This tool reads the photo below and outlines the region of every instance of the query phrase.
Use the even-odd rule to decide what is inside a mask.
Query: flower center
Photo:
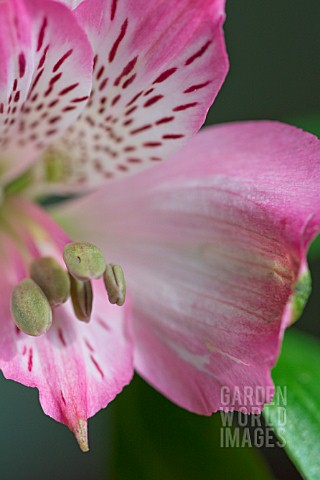
[[[4,200],[0,207],[0,252],[3,274],[12,293],[11,298],[11,313],[17,327],[27,334],[37,336],[46,332],[54,320],[53,310],[59,307],[70,299],[72,304],[75,316],[80,320],[86,322],[90,321],[92,310],[94,291],[91,280],[96,279],[102,279],[111,304],[124,305],[126,289],[124,276],[120,265],[106,264],[103,254],[95,245],[85,242],[71,242],[69,237],[65,233],[46,213],[43,208],[37,206],[20,197],[8,194],[4,196]]]
[[[106,264],[102,252],[95,245],[85,242],[74,242],[67,244],[64,248],[63,256],[67,271],[52,257],[39,257],[32,262],[29,269],[29,276],[17,284],[13,291],[11,299],[11,312],[17,327],[28,335],[37,336],[44,334],[50,327],[52,323],[52,310],[66,302],[70,295],[75,315],[80,321],[89,322],[91,316],[93,301],[93,292],[91,280],[103,277],[104,282],[110,303],[122,306],[125,300],[126,286],[122,268],[118,265]]]

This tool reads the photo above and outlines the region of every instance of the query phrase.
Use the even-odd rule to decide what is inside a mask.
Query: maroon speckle
[[[142,159],[135,157],[131,157],[126,160],[130,163],[136,164],[141,163],[142,163]]]
[[[171,117],[165,117],[161,119],[156,122],[156,125],[160,125],[163,124],[168,123],[174,120],[175,117],[173,116],[169,116]]]
[[[24,357],[27,352],[27,348],[26,345],[24,345],[22,353],[22,354]]]
[[[53,118],[49,119],[49,123],[52,124],[53,124],[61,120],[61,116],[57,116],[55,117],[51,117]]]
[[[128,103],[126,106],[129,106],[135,102],[143,93],[143,91],[140,92],[133,97]]]
[[[153,84],[160,83],[166,80],[167,79],[176,72],[177,68],[172,68],[167,70],[157,77],[157,78],[153,83]]]
[[[203,88],[210,84],[212,82],[208,81],[201,84],[198,84],[190,86],[190,87],[183,92],[184,93],[191,93],[198,90]]]
[[[174,108],[173,111],[177,112],[178,111],[182,111],[193,107],[197,105],[199,103],[195,102],[191,102],[193,103],[183,104],[185,105],[180,105]]]
[[[146,96],[153,92],[154,90],[154,88],[151,88],[147,90],[144,94],[144,96]]]
[[[166,134],[161,137],[164,139],[179,139],[184,137],[184,135],[182,134]]]
[[[0,106],[0,114],[3,114],[4,112],[4,105],[1,101]]]
[[[33,353],[32,348],[29,349],[28,364],[28,371],[31,372],[33,367]]]
[[[131,60],[129,62],[123,69],[120,75],[116,78],[114,82],[114,86],[118,86],[123,77],[129,74],[134,68],[136,64],[138,57],[138,55]]]
[[[49,45],[46,46],[48,47],[46,47],[42,56],[40,60],[37,68],[38,70],[43,67],[43,66],[45,62],[47,53],[49,49]]]
[[[103,74],[105,69],[105,67],[103,66],[101,66],[96,75],[96,79],[99,80]]]
[[[117,104],[121,97],[120,93],[119,95],[118,95],[115,97],[114,98],[111,102],[111,106],[113,106]]]
[[[42,68],[38,73],[33,82],[32,86],[30,90],[29,97],[30,95],[33,91],[41,77],[44,71],[44,68]]]
[[[109,56],[109,62],[111,63],[114,59],[115,57],[120,44],[124,37],[126,33],[128,25],[128,19],[126,19],[123,23],[121,27],[119,36],[118,37],[114,43],[110,51]]]
[[[51,78],[49,82],[49,86],[51,87],[61,78],[62,74],[62,72],[61,72],[57,74]]]
[[[42,47],[44,38],[45,32],[47,25],[47,18],[45,17],[42,24],[39,34],[38,39],[37,50],[38,52],[41,48]]]
[[[68,93],[76,88],[79,84],[80,83],[77,83],[73,84],[67,87],[59,92],[59,95],[62,96]]]
[[[150,124],[146,124],[148,125],[145,125],[141,127],[135,129],[129,132],[132,135],[134,135],[149,129],[153,126]]]
[[[114,18],[116,13],[117,5],[117,0],[113,0],[112,2],[110,16],[111,21],[113,21]]]
[[[136,77],[136,74],[134,74],[126,80],[123,84],[122,88],[125,89],[131,84],[132,84]]]
[[[162,159],[158,157],[153,156],[149,158],[151,159],[149,160],[156,161],[161,161]]]
[[[93,71],[94,71],[97,65],[98,57],[97,53],[94,57],[93,62]]]
[[[83,96],[85,97],[83,97],[76,98],[70,101],[73,103],[79,103],[85,101],[90,97],[86,96]]]
[[[16,91],[17,89],[18,82],[17,79],[15,79],[13,85],[13,91]]]
[[[48,97],[52,92],[53,90],[53,86],[51,86],[45,91],[44,96],[44,97]]]
[[[61,389],[60,392],[62,401],[66,407],[66,401],[63,393]]]
[[[48,104],[48,107],[51,108],[58,104],[59,100],[60,99],[56,99],[52,101]]]
[[[26,61],[25,56],[23,52],[22,51],[19,55],[18,59],[19,63],[19,75],[21,79],[24,75],[26,70]]]
[[[117,167],[118,170],[122,172],[126,172],[128,171],[128,167],[125,165],[119,164]]]
[[[133,119],[128,119],[130,120],[127,120],[123,122],[123,126],[128,126],[132,124],[133,123]]]
[[[66,112],[71,111],[76,109],[76,107],[74,106],[68,106],[66,107],[65,107],[61,110],[64,112]]]
[[[86,345],[91,352],[94,352],[94,349],[87,339],[84,340],[84,341]]]
[[[186,66],[190,65],[195,60],[203,55],[206,51],[211,43],[211,40],[209,40],[193,55],[187,59],[187,60],[185,63]]]
[[[134,146],[127,146],[123,148],[124,152],[132,152],[136,150],[136,147]]]
[[[129,109],[129,110],[125,112],[125,116],[127,116],[134,112],[138,107],[137,106],[133,106],[133,107]]]
[[[105,88],[107,84],[109,79],[107,78],[105,78],[101,83],[99,86],[99,90],[101,91]]]
[[[86,122],[89,123],[90,126],[93,127],[95,126],[95,123],[93,119],[88,115],[85,117]]]
[[[73,52],[73,49],[70,49],[62,56],[54,66],[52,71],[55,72],[56,72],[65,61],[68,57],[70,57]]]
[[[97,321],[99,323],[101,327],[107,331],[110,331],[110,328],[105,321],[100,318],[98,318]]]
[[[156,103],[164,97],[163,95],[157,95],[153,97],[152,97],[145,102],[143,106],[146,107],[148,107]]]
[[[162,145],[162,143],[160,142],[147,142],[142,144],[144,145],[142,146],[147,147],[158,147]]]
[[[94,163],[94,168],[97,172],[101,172],[103,171],[103,167],[100,161],[99,160],[95,160]]]
[[[61,328],[59,328],[58,331],[58,335],[59,339],[61,342],[61,343],[64,347],[66,346],[66,342],[64,337],[63,332]]]
[[[35,121],[30,124],[30,128],[32,129],[37,127],[39,124],[38,120]]]
[[[113,173],[109,172],[104,172],[103,177],[104,175],[104,178],[108,179],[113,178],[114,174],[113,176]]]
[[[17,335],[19,336],[21,334],[21,330],[16,326],[15,325],[15,330]]]
[[[104,377],[104,374],[99,364],[93,356],[91,353],[90,358],[91,360],[94,365],[101,376],[103,380]]]
[[[44,133],[49,136],[54,135],[59,131],[56,129],[52,129],[50,130],[49,130]]]

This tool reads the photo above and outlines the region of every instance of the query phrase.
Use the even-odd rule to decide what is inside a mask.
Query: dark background
[[[208,124],[249,119],[279,119],[301,124],[301,119],[310,114],[320,115],[320,4],[319,0],[230,0],[227,9],[228,15],[225,30],[231,65],[230,73],[208,117]],[[67,429],[43,414],[39,405],[37,391],[0,378],[0,479],[39,479],[80,480],[85,479],[96,480],[112,478],[106,471],[113,455],[124,464],[131,461],[127,450],[115,452],[118,421],[114,421],[114,433],[110,433],[112,417],[116,415],[116,408],[113,404],[109,409],[99,413],[89,422],[91,453],[83,454],[79,451],[75,441]],[[143,385],[143,381],[133,386],[137,395],[141,395],[141,405],[149,406],[154,402],[163,402],[164,425],[170,425],[175,430],[175,418],[192,418],[195,426],[201,428],[204,420],[181,411]],[[265,451],[277,479],[299,478],[286,460],[283,452]],[[314,293],[305,315],[300,321],[299,327],[308,331],[319,330],[319,308],[316,304],[319,295]],[[199,462],[197,478],[228,479],[221,473],[212,471],[212,476],[204,471]],[[130,402],[130,394],[125,393],[121,400],[121,422],[126,425],[126,411],[125,402]],[[320,292],[320,274],[315,264],[312,268],[314,280],[314,292]],[[172,479],[184,478],[183,472],[177,464]],[[158,452],[164,463],[172,457],[164,445],[163,456]],[[247,478],[245,469],[233,478]],[[150,474],[145,479],[154,480]],[[195,437],[190,434],[190,443]],[[150,424],[150,432],[154,426]]]
[[[320,3],[316,0],[230,0],[227,4],[227,20],[225,26],[226,39],[230,60],[230,73],[212,109],[208,119],[210,123],[255,119],[280,119],[303,114],[320,113],[320,97],[319,93],[320,79]]]

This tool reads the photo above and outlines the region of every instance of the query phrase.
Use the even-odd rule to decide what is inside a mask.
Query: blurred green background
[[[263,451],[219,448],[219,417],[204,418],[189,414],[172,405],[138,379],[106,410],[96,415],[90,422],[90,454],[81,454],[69,430],[44,415],[40,408],[36,391],[0,378],[0,409],[1,479],[55,479],[63,480],[148,479],[255,479],[260,478],[301,479],[282,451]],[[320,96],[318,91],[320,83],[320,0],[230,0],[227,6],[228,17],[225,27],[226,38],[231,64],[229,76],[208,116],[208,124],[249,119],[281,119],[302,125],[316,132],[320,127]],[[298,327],[310,332],[320,332],[319,311],[320,272],[316,255],[311,265],[315,291]],[[273,474],[273,478],[263,464],[266,457]]]

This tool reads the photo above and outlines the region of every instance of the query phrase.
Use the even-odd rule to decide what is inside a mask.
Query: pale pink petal
[[[86,237],[100,245],[109,256],[122,264],[127,274],[134,312],[135,367],[142,376],[176,403],[195,412],[208,414],[219,409],[243,408],[248,412],[260,411],[264,402],[271,400],[273,389],[270,371],[277,358],[284,328],[290,320],[295,285],[304,281],[306,248],[320,228],[319,186],[320,182],[320,143],[315,137],[292,127],[274,122],[255,122],[213,127],[201,132],[171,161],[152,170],[114,184],[110,187],[70,205],[69,210],[59,210],[60,218],[75,236]],[[221,386],[229,387],[230,399],[225,402],[221,395]]]
[[[1,183],[5,184],[39,157],[40,153],[63,132],[78,116],[83,109],[91,89],[93,53],[85,34],[68,8],[58,3],[47,0],[7,0],[0,3],[0,20],[1,24],[0,41],[0,152]],[[50,160],[50,151],[45,156],[46,165]]]
[[[61,170],[61,179],[56,182],[52,179],[51,189],[62,191],[91,189],[111,179],[136,172],[165,159],[198,130],[204,121],[207,111],[220,89],[228,68],[222,29],[224,17],[224,0],[181,0],[171,3],[161,0],[146,2],[142,0],[86,0],[74,11],[79,22],[87,32],[95,53],[93,89],[89,103],[78,122],[55,144],[56,168]],[[46,176],[46,168],[39,164],[37,174]],[[42,186],[47,192],[49,186]]]
[[[92,318],[89,324],[78,321],[74,315],[70,301],[54,311],[53,325],[47,334],[40,337],[29,337],[16,328],[11,317],[9,305],[11,292],[16,283],[27,275],[25,252],[12,236],[0,235],[2,274],[0,280],[2,300],[0,304],[0,367],[5,377],[39,389],[41,406],[46,414],[67,425],[74,433],[82,449],[87,450],[87,419],[109,403],[131,379],[133,370],[132,351],[127,331],[129,307],[120,308],[109,305],[102,281],[94,281],[94,308]],[[31,259],[40,255],[50,255],[61,261],[61,251],[64,244],[70,240],[59,227],[54,224],[45,213],[36,207],[21,201],[10,201],[7,211],[18,221],[16,225],[12,223],[12,228],[21,240]]]

